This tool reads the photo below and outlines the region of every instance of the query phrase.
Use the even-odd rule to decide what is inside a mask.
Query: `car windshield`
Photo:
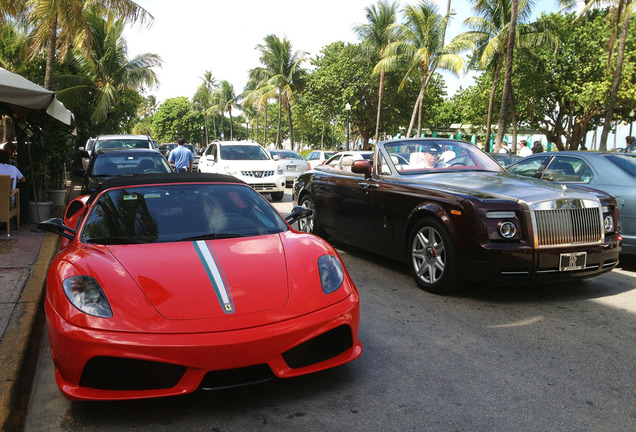
[[[167,173],[172,172],[171,168],[161,154],[155,151],[151,152],[119,151],[107,152],[96,155],[93,165],[89,169],[89,175],[97,177],[102,176],[112,176],[136,174],[159,173]]]
[[[473,145],[467,143],[451,141],[419,140],[409,140],[407,141],[389,142],[384,145],[384,149],[388,152],[391,163],[400,174],[421,174],[425,172],[434,172],[450,170],[474,170],[503,171],[503,168],[486,154]]]
[[[123,139],[101,140],[96,140],[94,147],[95,152],[96,152],[102,149],[129,148],[152,148],[151,142],[149,140],[135,139],[129,139],[121,138]]]
[[[278,233],[288,230],[288,226],[279,214],[257,192],[245,185],[216,183],[187,183],[129,187],[107,190],[98,197],[82,229],[81,238],[83,242],[98,244],[125,244],[158,243],[257,236]]]
[[[271,159],[262,147],[258,145],[223,145],[221,148],[221,159],[226,160],[266,160]]]

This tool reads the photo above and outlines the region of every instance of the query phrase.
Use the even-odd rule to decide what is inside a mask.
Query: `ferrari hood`
[[[231,315],[236,316],[261,312],[282,307],[287,303],[289,294],[286,261],[279,235],[269,235],[245,238],[169,243],[148,245],[148,254],[140,253],[140,248],[127,245],[108,246],[109,250],[133,279],[159,313],[166,318],[178,320],[215,318]]]

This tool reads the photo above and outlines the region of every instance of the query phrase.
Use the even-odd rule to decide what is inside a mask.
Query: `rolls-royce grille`
[[[275,175],[273,170],[270,171],[241,171],[242,176],[260,178],[271,176]]]
[[[601,222],[602,219],[599,206],[591,208],[576,208],[541,210],[535,210],[535,215],[538,244],[540,248],[560,246],[591,244],[600,244],[603,240],[603,228]]]

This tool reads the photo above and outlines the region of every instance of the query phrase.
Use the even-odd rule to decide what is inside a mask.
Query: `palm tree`
[[[232,110],[236,105],[237,97],[231,83],[226,80],[219,81],[219,86],[212,94],[212,107],[208,110],[211,112],[221,112],[221,131],[223,131],[223,123],[224,113],[227,111],[229,115],[230,127],[230,140],[233,140],[233,127]]]
[[[80,76],[75,75],[59,76],[58,81],[64,89],[58,91],[58,97],[64,102],[72,106],[84,103],[88,99],[92,99],[95,108],[90,120],[96,124],[103,124],[112,108],[121,102],[123,93],[130,90],[141,92],[145,86],[152,87],[157,83],[157,77],[152,68],[161,66],[161,58],[155,54],[142,54],[131,59],[127,59],[127,44],[123,37],[124,21],[115,17],[112,13],[104,20],[98,10],[84,10],[84,18],[93,36],[89,56],[81,49],[73,50],[73,55],[70,61],[72,66],[80,70]]]
[[[634,11],[634,0],[585,0],[585,6],[580,12],[579,17],[587,14],[590,9],[595,6],[601,6],[611,5],[614,23],[613,28],[613,32],[608,43],[608,73],[613,76],[609,99],[605,113],[605,117],[598,150],[603,151],[607,150],[607,141],[613,116],[614,109],[617,103],[618,92],[622,79],[622,70],[624,65],[626,41],[631,17]],[[612,60],[618,37],[618,50],[616,58],[615,71],[611,71]],[[561,0],[561,4],[567,9],[573,8],[576,3],[571,0]]]
[[[200,78],[203,80],[202,86],[204,90],[203,92],[205,96],[204,98],[203,105],[205,117],[205,133],[206,145],[209,141],[208,126],[208,110],[211,105],[212,92],[217,89],[219,85],[217,81],[213,76],[211,71],[205,71],[204,76]],[[214,135],[216,139],[216,128],[215,119],[214,115],[212,116],[213,124]]]
[[[476,47],[473,57],[475,65],[480,69],[492,69],[493,76],[489,101],[486,131],[487,141],[491,135],[494,106],[494,102],[505,57],[508,41],[511,11],[511,0],[472,0],[473,10],[477,15],[463,21],[471,30],[455,37],[458,39],[467,39],[473,42]],[[519,3],[518,12],[519,20],[523,21],[530,17],[533,0],[523,0]],[[519,40],[523,40],[526,34],[530,34],[533,29],[524,27],[519,36]]]
[[[391,26],[395,24],[399,2],[390,3],[386,0],[380,0],[376,5],[365,8],[366,13],[367,23],[355,26],[354,29],[362,41],[363,46],[373,53],[378,53],[381,57],[386,47],[391,41]],[[382,67],[380,71],[379,91],[376,122],[375,141],[377,143],[379,139],[379,131],[386,70]]]
[[[0,28],[0,67],[19,73],[26,65],[26,50],[28,35],[25,28],[16,21],[9,21]]]
[[[84,12],[89,9],[94,9],[102,14],[113,13],[127,22],[143,21],[147,19],[152,20],[152,16],[144,9],[132,0],[26,0],[27,18],[33,29],[31,37],[33,43],[31,47],[33,57],[44,50],[47,50],[44,88],[52,89],[56,52],[59,51],[60,58],[64,58],[67,52],[72,48],[77,48],[89,55],[92,45],[90,27],[85,18]]]
[[[261,53],[260,61],[263,67],[254,68],[251,73],[258,82],[257,88],[260,88],[263,94],[269,94],[275,89],[279,104],[276,147],[281,147],[281,128],[282,110],[286,111],[289,124],[291,149],[294,150],[294,142],[292,108],[295,102],[294,93],[302,87],[304,77],[306,73],[302,66],[306,53],[297,51],[292,52],[292,45],[286,38],[280,39],[274,35],[269,35],[264,38],[264,43],[257,46]]]
[[[513,101],[512,94],[512,78],[513,60],[515,44],[516,28],[518,13],[518,0],[511,0],[511,14],[505,62],[506,67],[505,72],[501,107],[497,133],[496,146],[500,148],[504,137],[508,113],[508,103]]]
[[[384,69],[390,71],[405,68],[406,72],[398,90],[401,90],[407,82],[419,73],[421,81],[421,88],[414,106],[412,115],[406,137],[410,136],[414,126],[415,117],[419,112],[418,121],[418,136],[421,132],[421,111],[426,90],[437,68],[450,71],[456,75],[463,69],[464,61],[458,53],[473,47],[472,43],[466,39],[455,40],[444,46],[443,40],[446,28],[452,12],[447,13],[443,18],[437,12],[437,7],[427,0],[423,0],[417,7],[407,6],[404,10],[406,23],[392,26],[395,31],[395,41],[390,43],[384,50],[385,55],[375,67],[373,72],[377,73]]]

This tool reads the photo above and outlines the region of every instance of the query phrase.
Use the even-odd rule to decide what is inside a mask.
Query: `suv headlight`
[[[276,169],[276,174],[278,175],[282,175],[284,174],[284,170],[282,165],[278,165]]]

